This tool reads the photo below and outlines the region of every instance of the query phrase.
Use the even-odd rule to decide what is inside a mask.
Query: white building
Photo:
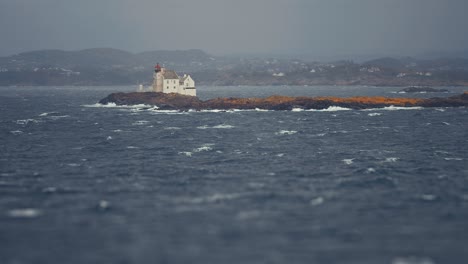
[[[175,93],[192,96],[196,96],[196,92],[195,83],[193,79],[188,75],[184,74],[184,77],[179,77],[175,71],[160,67],[158,63],[155,68],[154,78],[153,83],[153,91],[156,92],[171,93]]]

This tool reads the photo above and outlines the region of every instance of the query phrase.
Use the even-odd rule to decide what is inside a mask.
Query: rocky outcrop
[[[429,87],[411,86],[412,87],[408,87],[401,90],[398,92],[411,93],[427,93],[444,92],[448,92],[448,90],[446,89],[437,89]]]
[[[114,103],[117,105],[132,105],[143,104],[156,106],[162,110],[178,110],[185,111],[191,109],[195,110],[210,109],[228,110],[231,109],[257,109],[255,108],[270,110],[291,110],[295,108],[308,109],[325,109],[329,107],[334,106],[356,109],[380,108],[389,106],[410,107],[420,106],[425,107],[453,107],[468,106],[468,91],[460,95],[446,98],[433,98],[427,99],[405,98],[371,97],[353,97],[349,98],[327,97],[294,97],[280,96],[276,95],[265,98],[219,98],[203,101],[196,97],[177,94],[173,93],[169,94],[149,92],[143,93],[138,93],[114,93],[101,100],[99,103],[103,104]]]

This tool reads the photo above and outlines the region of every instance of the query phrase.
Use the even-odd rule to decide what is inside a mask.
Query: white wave
[[[321,137],[325,136],[327,134],[325,133],[318,133],[320,134],[316,134],[316,136]]]
[[[233,200],[239,198],[243,196],[244,195],[239,193],[225,194],[220,193],[216,193],[209,196],[201,197],[197,197],[191,198],[181,199],[182,202],[185,202],[197,204],[204,203],[213,203],[220,202],[228,200]]]
[[[65,165],[72,167],[77,167],[81,166],[81,164],[73,163],[69,163]]]
[[[42,113],[38,116],[43,117],[51,115],[58,114],[58,112],[46,112]]]
[[[23,131],[17,130],[13,131],[10,131],[10,133],[14,135],[18,135],[23,134]]]
[[[33,119],[24,119],[22,120],[16,120],[16,124],[21,125],[26,125],[30,123],[37,123],[40,121]]]
[[[140,121],[136,121],[131,125],[145,125],[149,123],[149,121],[143,120],[138,120]]]
[[[341,160],[347,165],[350,165],[354,163],[353,160],[355,159],[345,159]]]
[[[211,143],[209,144],[203,144],[203,145],[199,147],[194,149],[193,152],[198,152],[209,151],[213,150],[212,146],[216,145],[215,144],[211,144]]]
[[[364,109],[364,111],[368,111],[385,110],[389,111],[404,110],[421,110],[425,108],[421,107],[401,107],[393,106],[394,105],[386,107],[380,108],[368,109]]]
[[[271,111],[266,109],[255,108],[254,110],[260,112],[266,112]]]
[[[109,136],[105,139],[107,140],[111,140],[114,139],[110,136]]]
[[[448,126],[451,125],[450,123],[446,122],[443,122],[441,123]]]
[[[313,206],[317,206],[323,204],[325,200],[324,199],[323,197],[318,197],[316,198],[311,200],[310,203]]]
[[[301,108],[294,108],[290,111],[295,112],[302,112],[305,110]]]
[[[182,128],[176,127],[165,127],[164,130],[179,130]]]
[[[191,157],[193,153],[191,152],[180,152],[177,154],[182,155],[184,155],[188,157]]]
[[[20,209],[16,209],[10,210],[6,213],[9,217],[18,218],[34,218],[39,216],[43,213],[40,210],[31,208],[24,208]]]
[[[67,115],[64,115],[60,116],[54,115],[52,116],[48,116],[46,117],[53,120],[57,120],[63,118],[67,118],[71,116]]]
[[[329,106],[328,108],[324,109],[310,109],[306,111],[321,112],[327,112],[344,111],[348,111],[353,109],[347,108],[336,106]]]
[[[197,129],[211,129],[209,128],[216,129],[229,129],[234,128],[234,126],[225,124],[219,124],[221,125],[216,125],[211,127],[206,125],[197,127]]]
[[[383,114],[380,113],[370,113],[367,115],[372,117],[375,116],[379,116]]]
[[[139,149],[139,147],[133,146],[128,146],[125,148],[130,149]]]
[[[373,168],[369,168],[365,171],[368,173],[373,173],[377,171]]]
[[[212,127],[212,128],[217,129],[229,129],[234,128],[234,126],[225,124],[220,124],[222,125],[217,125]]]
[[[275,156],[279,157],[282,157],[286,154],[282,153],[280,153]]]
[[[443,158],[447,161],[463,161],[463,158]]]
[[[279,130],[281,131],[274,133],[277,135],[292,135],[297,133],[299,131],[287,130]]]
[[[389,157],[385,159],[385,162],[395,162],[399,160],[399,158],[395,157]]]
[[[226,110],[218,109],[203,109],[205,110],[200,110],[200,112],[211,113],[215,113],[226,112]]]
[[[111,131],[113,132],[117,132],[115,133],[124,132],[122,130],[118,129]]]
[[[130,105],[116,105],[115,103],[111,102],[107,104],[94,103],[96,104],[86,105],[82,105],[83,107],[96,108],[126,108],[130,109],[153,108],[157,108],[157,106],[148,105],[144,104]]]

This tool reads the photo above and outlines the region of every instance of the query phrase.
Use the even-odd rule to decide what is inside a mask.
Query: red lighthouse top
[[[161,71],[161,67],[158,62],[156,66],[155,65],[155,70],[156,72],[160,72]]]

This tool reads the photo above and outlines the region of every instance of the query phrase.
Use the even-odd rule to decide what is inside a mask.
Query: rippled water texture
[[[468,108],[346,110],[333,108],[326,111],[293,111],[159,112],[147,107],[105,107],[95,103],[112,91],[131,91],[133,87],[56,87],[4,88],[0,89],[0,263],[279,263],[434,264],[467,263],[468,252]],[[409,96],[395,93],[399,88],[343,87],[201,87],[198,92],[202,100],[219,96],[316,95],[349,96],[358,95]],[[416,97],[449,96],[460,93],[464,88],[450,88],[450,94],[417,94]]]

